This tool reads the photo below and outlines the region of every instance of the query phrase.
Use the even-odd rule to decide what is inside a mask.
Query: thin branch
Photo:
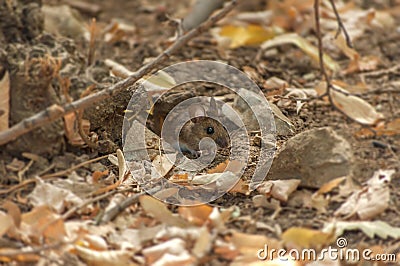
[[[106,155],[99,157],[83,162],[68,169],[57,172],[56,173],[48,174],[39,177],[42,179],[47,179],[54,178],[67,175],[71,173],[74,170],[82,167],[88,164],[107,158],[110,155]],[[7,189],[1,190],[0,191],[0,195],[9,194],[12,192],[22,188],[30,184],[38,182],[37,181],[37,179],[27,179],[22,182]]]
[[[119,214],[130,206],[137,202],[138,202],[139,197],[146,194],[146,193],[153,194],[161,189],[159,188],[161,187],[154,187],[156,188],[152,188],[147,191],[143,191],[139,193],[133,195],[128,198],[127,197],[124,201],[110,209],[106,212],[104,214],[98,222],[97,224],[107,223],[108,222],[113,220]]]
[[[343,111],[337,107],[332,97],[331,90],[341,93],[347,96],[351,95],[351,94],[338,89],[332,85],[331,80],[325,68],[323,58],[324,53],[323,50],[322,37],[320,25],[320,16],[319,7],[320,1],[316,0],[314,2],[315,22],[316,32],[318,43],[319,61],[320,67],[320,71],[326,82],[326,92],[318,97],[321,97],[327,96],[332,107],[337,111],[349,119],[357,123],[362,124],[356,120],[348,115]],[[344,26],[340,20],[338,20],[339,26],[344,28]],[[335,11],[336,9],[333,1],[330,1]],[[335,15],[340,18],[340,17],[336,10]],[[345,32],[347,31],[342,31]]]
[[[179,38],[161,54],[151,62],[143,66],[129,77],[103,90],[65,105],[64,106],[54,105],[28,118],[24,119],[7,130],[0,133],[0,145],[3,145],[15,139],[20,136],[29,132],[36,128],[42,126],[62,117],[63,116],[76,110],[83,109],[105,99],[109,98],[117,94],[123,90],[135,84],[135,82],[153,70],[157,70],[161,67],[161,63],[168,59],[172,54],[187,43],[193,38],[199,35],[207,30],[234,8],[237,4],[237,0],[233,0],[217,13],[209,18],[208,20]]]
[[[130,206],[137,202],[138,202],[139,197],[146,194],[144,191],[133,195],[129,197],[119,204],[110,209],[106,212],[103,215],[98,221],[97,224],[103,224],[111,221],[117,217],[120,213]]]
[[[115,189],[101,195],[97,196],[93,198],[90,198],[81,203],[81,204],[70,209],[61,216],[62,221],[63,220],[66,220],[72,216],[73,214],[82,209],[88,205],[101,200],[109,197],[115,194],[120,193],[127,191],[131,191],[133,189],[131,188],[130,188],[126,190],[119,190]]]
[[[322,45],[322,41],[321,26],[319,16],[319,0],[315,0],[314,3],[315,28],[315,32],[317,36],[318,44],[319,69],[326,82],[326,91],[324,94],[320,95],[320,99],[326,96],[328,96],[330,104],[334,106],[332,99],[330,96],[330,91],[333,86],[332,87],[331,80],[327,72],[326,71],[324,61],[324,49]]]
[[[342,21],[335,4],[333,0],[329,0],[329,2],[330,2],[335,15],[336,19],[338,23],[338,28],[335,37],[336,39],[339,35],[339,34],[343,32],[346,42],[348,47],[353,48],[353,46],[349,35]]]
[[[197,0],[194,5],[191,11],[182,21],[182,26],[183,32],[185,32],[192,29],[196,27],[201,23],[205,21],[214,11],[223,6],[224,0]]]
[[[73,173],[71,172],[82,167],[101,160],[104,159],[108,158],[111,155],[115,155],[115,153],[111,153],[106,155],[105,155],[88,160],[80,163],[65,170],[60,171],[55,173],[49,174],[44,175],[39,178],[44,179],[46,179],[64,176]]]
[[[319,10],[320,2],[319,0],[315,0],[314,4],[315,20],[316,35],[317,37],[318,43],[319,59],[320,71],[325,80],[327,84],[327,89],[325,94],[320,96],[322,97],[328,95],[329,97],[330,93],[330,90],[332,86],[328,75],[325,68],[323,55],[324,55],[323,51],[322,36],[320,26],[320,12]]]

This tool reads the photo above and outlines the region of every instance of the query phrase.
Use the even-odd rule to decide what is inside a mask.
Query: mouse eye
[[[210,135],[214,133],[214,128],[212,127],[207,127],[206,131],[208,135],[209,134]]]

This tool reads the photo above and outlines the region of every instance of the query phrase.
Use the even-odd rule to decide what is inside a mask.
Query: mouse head
[[[217,145],[222,148],[225,148],[229,146],[229,136],[226,130],[221,123],[211,117],[219,117],[219,111],[216,104],[214,98],[211,98],[210,105],[208,113],[202,105],[198,104],[194,104],[189,107],[189,114],[192,119],[186,123],[182,129],[183,133],[181,136],[182,141],[188,144],[188,146],[194,149],[198,149],[198,145],[201,139],[208,137],[214,140]]]

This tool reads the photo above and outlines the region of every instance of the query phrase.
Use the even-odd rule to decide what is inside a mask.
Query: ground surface
[[[285,107],[281,107],[281,111],[292,121],[296,131],[290,135],[278,137],[278,147],[282,146],[290,137],[310,129],[328,126],[333,128],[350,143],[355,161],[353,178],[360,183],[369,179],[377,169],[395,169],[391,184],[390,207],[373,219],[384,221],[395,227],[400,227],[400,134],[387,136],[366,136],[358,137],[357,134],[363,127],[347,118],[332,108],[325,100],[313,100],[303,105],[301,112],[297,115],[295,102]],[[168,38],[174,35],[174,28],[166,23],[165,13],[175,17],[183,16],[190,7],[188,1],[163,1],[163,5],[157,1],[86,1],[99,5],[102,11],[97,18],[98,23],[108,24],[114,18],[122,19],[136,27],[137,33],[132,44],[121,42],[110,44],[101,43],[97,46],[96,59],[100,62],[111,58],[133,71],[137,69],[148,59],[156,56],[169,45]],[[188,44],[169,58],[165,65],[195,59],[221,60],[242,70],[252,68],[256,72],[258,84],[266,95],[271,94],[262,82],[274,76],[289,82],[289,86],[313,88],[320,80],[320,70],[311,59],[301,54],[297,48],[287,45],[274,49],[274,53],[260,53],[258,47],[243,47],[221,52],[208,32]],[[300,207],[294,203],[283,203],[281,211],[272,219],[273,209],[261,207],[254,207],[253,197],[257,192],[248,195],[229,193],[209,204],[217,207],[226,208],[237,206],[240,210],[240,218],[226,223],[226,227],[245,233],[277,237],[277,231],[270,231],[278,226],[280,231],[296,226],[320,229],[324,223],[330,220],[338,206],[332,203],[323,214],[314,209]],[[400,69],[392,71],[384,71],[378,75],[367,76],[366,80],[370,91],[360,96],[384,114],[386,120],[391,121],[400,118]],[[373,54],[381,59],[380,69],[390,69],[400,63],[400,34],[398,29],[367,30],[354,44],[357,51],[361,54]],[[90,119],[92,128],[98,135],[106,134],[118,146],[122,145],[120,135],[125,107],[129,101],[129,93],[125,93],[101,105],[102,113],[94,107],[86,111],[85,116]],[[44,155],[47,160],[57,165],[52,171],[67,169],[80,162],[106,154],[113,150],[106,150],[100,153],[88,148],[73,147],[68,144],[60,144],[63,148],[61,154]],[[367,237],[362,233],[357,231],[345,233],[350,245],[355,246],[359,244],[391,246],[399,241],[391,238],[385,240]],[[250,1],[245,5],[239,5],[238,10],[244,11],[265,10],[265,1]],[[347,75],[338,75],[334,78],[349,84],[356,84],[360,82],[360,72]],[[117,170],[104,158],[99,166],[78,170],[79,175],[84,175],[94,169],[104,169]],[[11,162],[16,154],[2,151],[3,167]],[[336,59],[344,69],[349,62],[343,55]],[[20,195],[25,196],[32,190],[33,186],[26,186]],[[87,44],[77,42],[78,50],[87,50]],[[6,188],[16,184],[15,180],[3,182]],[[13,199],[15,194],[0,195],[2,199]],[[19,202],[20,208],[25,211],[31,207]],[[317,189],[299,188],[314,193]],[[395,17],[398,26],[400,23],[400,17]],[[380,146],[391,145],[393,150]],[[246,173],[244,179],[251,175],[250,171]],[[83,14],[84,19],[87,20],[91,17]],[[259,226],[258,221],[269,226]],[[33,175],[27,175],[23,178],[33,178]],[[271,97],[275,103],[280,99]],[[137,212],[139,206],[131,209]],[[25,151],[35,153],[34,149]]]

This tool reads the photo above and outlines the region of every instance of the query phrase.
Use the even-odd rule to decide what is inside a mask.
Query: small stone
[[[300,179],[303,186],[319,188],[322,185],[335,178],[352,174],[353,160],[350,144],[344,138],[340,136],[330,127],[325,127],[309,130],[301,133],[289,139],[284,147],[273,161],[271,168],[268,174],[268,178],[273,179]]]

